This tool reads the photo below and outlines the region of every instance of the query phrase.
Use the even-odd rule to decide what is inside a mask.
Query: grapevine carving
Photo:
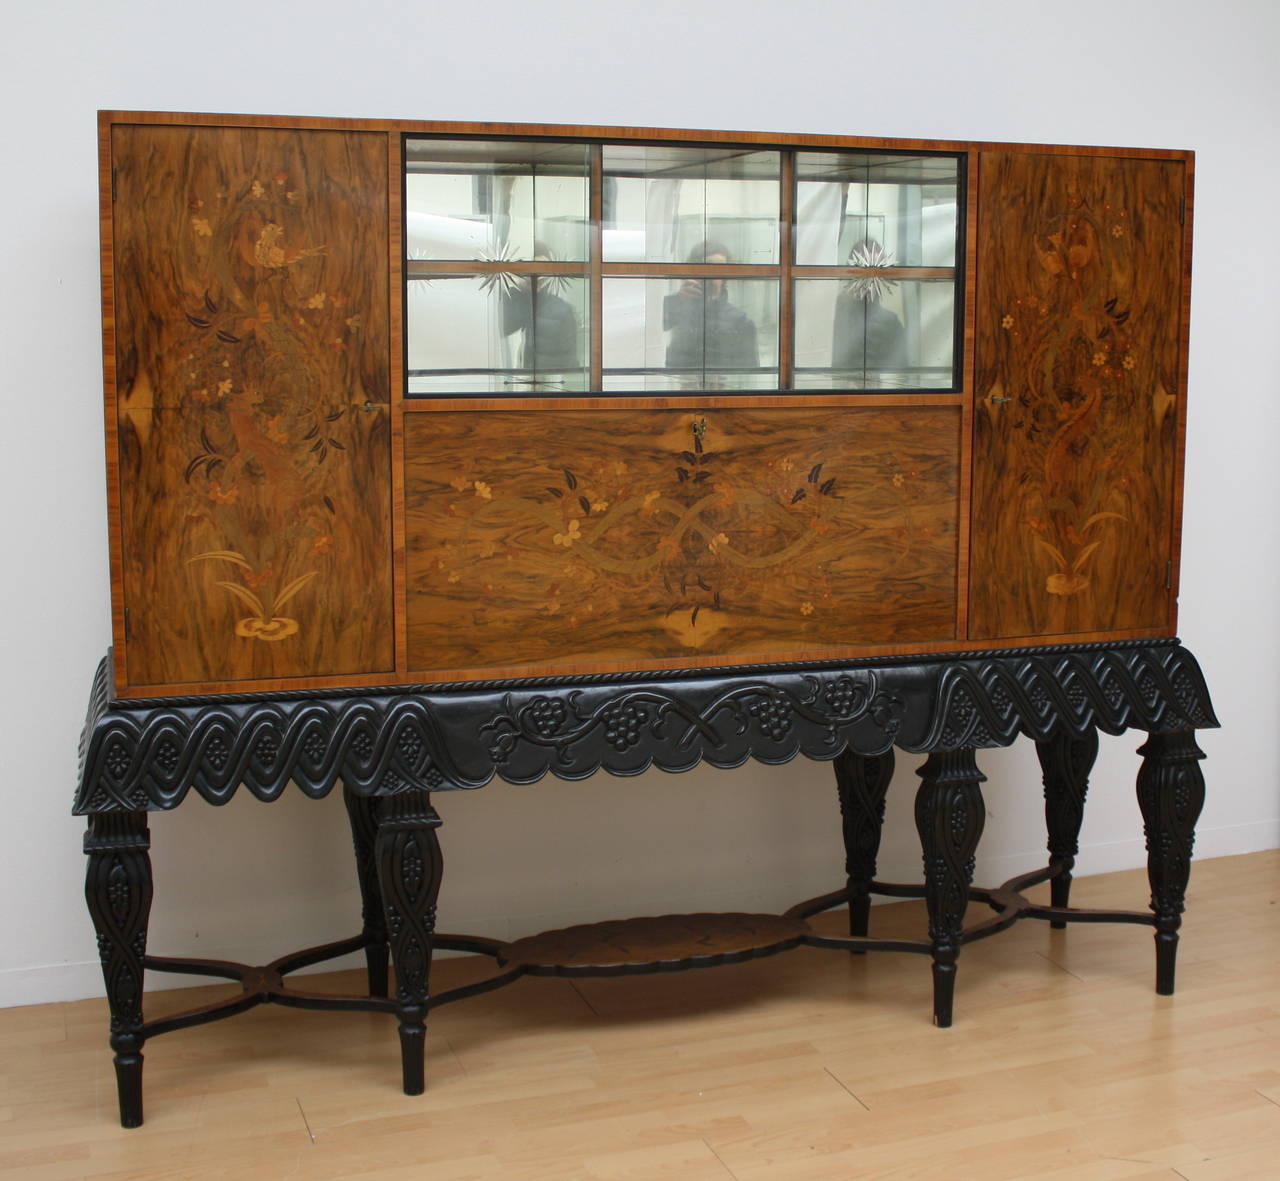
[[[651,766],[683,771],[703,760],[727,768],[751,759],[778,764],[797,755],[831,760],[845,750],[875,756],[895,746],[912,752],[1009,745],[1020,733],[1036,739],[1139,728],[1156,733],[1218,725],[1195,658],[1173,640],[849,662],[583,677],[366,690],[112,702],[109,660],[99,670],[81,746],[81,776],[74,809],[78,814],[171,809],[192,789],[211,803],[223,803],[242,786],[260,800],[276,799],[291,781],[313,798],[327,794],[340,781],[361,796],[480,787],[496,774],[511,782],[534,782],[549,771],[563,778],[582,778],[600,769],[631,775]]]

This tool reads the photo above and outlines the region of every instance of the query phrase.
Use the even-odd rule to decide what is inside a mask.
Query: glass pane
[[[778,284],[774,280],[606,278],[603,285],[603,343],[604,389],[612,391],[777,389]]]
[[[801,389],[955,389],[954,358],[955,294],[951,280],[906,280],[891,282],[874,279],[804,279],[795,282],[795,387]]]
[[[878,247],[887,260],[885,265],[943,267],[955,266],[958,179],[957,160],[952,157],[904,157],[830,153],[798,153],[797,162],[796,263],[804,265],[861,265],[852,255]]]
[[[583,390],[587,387],[586,348],[588,289],[586,278],[497,274],[412,280],[407,285],[408,386],[410,394],[539,394]]]
[[[562,143],[409,140],[406,144],[406,251],[409,260],[528,260],[581,261],[587,259],[589,206],[589,160],[586,146]]]
[[[644,262],[777,264],[778,242],[780,155],[776,152],[635,145],[606,145],[603,150],[604,174],[603,213],[603,258],[610,262]]]

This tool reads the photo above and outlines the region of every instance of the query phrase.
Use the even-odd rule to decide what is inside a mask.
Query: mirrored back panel
[[[407,392],[410,397],[575,395],[697,391],[955,391],[960,384],[964,156],[956,154],[774,150],[749,146],[527,139],[471,139],[410,136],[404,142]]]

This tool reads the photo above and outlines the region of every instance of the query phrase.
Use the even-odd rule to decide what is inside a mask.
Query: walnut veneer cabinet
[[[141,1122],[141,1041],[185,1022],[142,1022],[142,970],[212,971],[244,980],[246,1000],[335,1006],[284,987],[283,973],[322,957],[310,951],[260,970],[158,959],[144,950],[151,889],[144,815],[196,792],[218,802],[241,786],[268,800],[293,781],[314,796],[343,783],[356,835],[366,929],[339,948],[369,952],[371,996],[360,1003],[400,1014],[407,1090],[420,1089],[423,1020],[433,945],[493,954],[506,975],[645,970],[742,958],[808,942],[868,947],[866,910],[893,748],[929,753],[917,808],[926,872],[930,910],[930,940],[892,946],[933,956],[938,1023],[947,1025],[958,945],[1024,917],[1101,919],[1067,908],[1071,863],[1098,729],[1150,731],[1139,789],[1152,850],[1153,914],[1119,917],[1157,927],[1162,992],[1172,989],[1173,950],[1202,785],[1192,731],[1216,723],[1196,663],[1175,638],[1186,385],[1193,163],[1191,152],[715,132],[109,112],[100,116],[105,377],[114,646],[95,683],[76,810],[89,816],[90,900],[108,979],[124,1121]],[[729,916],[708,950],[678,954],[647,926],[620,961],[618,933],[587,932],[592,953],[434,934],[439,822],[426,793],[507,780],[792,758],[835,759],[849,860],[847,888],[778,916]],[[1033,737],[1044,762],[1051,867],[993,892],[970,888],[982,810],[974,749]],[[851,939],[818,937],[804,917],[847,900]],[[965,902],[978,897],[998,913],[980,932],[962,929]],[[1052,878],[1053,907],[1032,907],[1019,890]],[[387,944],[398,961],[397,998],[386,999]]]
[[[1190,153],[631,130],[114,115],[102,119],[105,339],[117,694],[126,698],[773,662],[1173,635],[1176,611],[1192,182]],[[687,285],[722,283],[728,293],[692,309],[708,326],[692,364],[670,365],[680,331],[661,322]],[[755,357],[715,356],[717,302],[755,329]],[[883,359],[867,309],[896,321]],[[520,300],[549,305],[507,335]],[[722,239],[729,254],[689,261],[693,249]],[[832,346],[844,320],[868,347]]]

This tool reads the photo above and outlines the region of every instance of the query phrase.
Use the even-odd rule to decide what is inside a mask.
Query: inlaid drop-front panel
[[[971,574],[970,637],[979,639],[1169,627],[1177,445],[1185,165],[1179,161],[989,152],[981,156],[978,259],[978,324]]]
[[[112,130],[116,407],[127,678],[135,686],[393,671],[386,138],[357,132],[125,125]]]
[[[429,412],[405,417],[409,665],[418,673],[625,661],[803,658],[870,645],[955,638],[960,411],[951,405],[882,408]]]

